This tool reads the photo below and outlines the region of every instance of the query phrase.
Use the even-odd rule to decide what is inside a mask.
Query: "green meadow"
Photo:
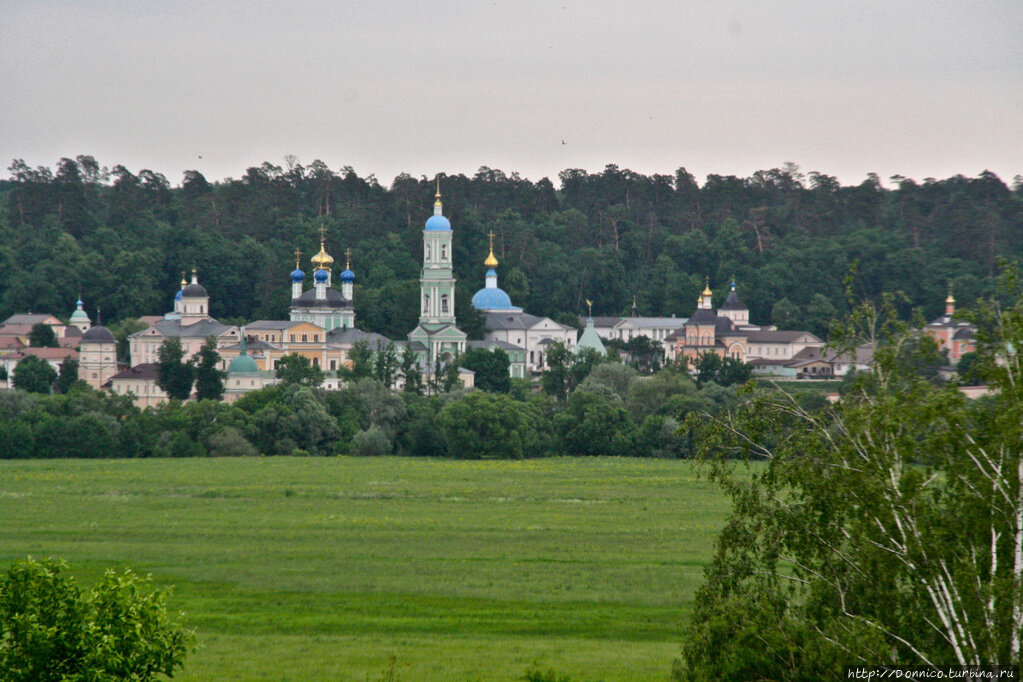
[[[81,584],[89,584],[105,567],[130,567],[173,589],[171,605],[197,634],[199,645],[175,680],[520,680],[533,663],[577,681],[664,680],[679,649],[682,625],[728,509],[727,499],[688,462],[675,460],[580,458],[485,462],[394,458],[273,458],[148,460],[45,460],[0,462],[0,563],[28,556],[64,558]]]

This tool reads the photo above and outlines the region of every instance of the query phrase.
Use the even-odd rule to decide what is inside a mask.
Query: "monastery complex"
[[[470,348],[500,349],[508,355],[511,377],[530,378],[545,370],[547,348],[556,342],[577,353],[586,348],[605,353],[604,341],[627,341],[644,336],[662,347],[665,361],[694,360],[706,352],[752,364],[754,374],[796,378],[832,378],[871,365],[873,348],[863,346],[851,354],[837,354],[814,334],[754,324],[733,283],[724,304],[714,310],[708,281],[690,317],[655,318],[632,316],[579,318],[582,331],[524,311],[498,285],[497,262],[491,241],[484,286],[472,296],[472,306],[484,316],[486,332],[483,341],[470,341],[458,325],[455,314],[455,278],[453,272],[453,228],[445,216],[438,186],[433,215],[424,223],[419,322],[403,341],[358,329],[349,250],[335,284],[333,257],[327,251],[325,231],[321,230],[320,249],[311,259],[310,287],[297,250],[295,268],[290,274],[291,298],[289,320],[257,320],[240,327],[221,323],[211,315],[211,300],[195,269],[174,294],[172,309],[163,315],[140,318],[146,327],[128,337],[130,363],[117,362],[117,341],[107,328],[92,323],[79,300],[67,324],[51,314],[17,314],[0,323],[0,364],[11,378],[17,362],[33,354],[57,367],[67,356],[79,360],[79,377],[93,387],[132,396],[142,408],[168,399],[156,383],[159,346],[169,338],[179,338],[186,357],[192,357],[212,337],[227,373],[224,396],[227,401],[276,382],[275,370],[282,357],[297,354],[325,372],[327,391],[341,388],[340,369],[351,366],[350,352],[360,342],[376,353],[392,345],[399,354],[411,350],[423,375],[432,375]],[[923,331],[935,339],[952,365],[975,348],[975,327],[955,317],[955,299],[949,294],[944,315],[929,323]],[[38,322],[51,326],[58,340],[58,348],[29,348],[28,334]],[[461,371],[463,384],[472,386],[472,373]]]

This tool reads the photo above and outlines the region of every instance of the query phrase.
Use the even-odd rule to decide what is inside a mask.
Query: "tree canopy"
[[[157,373],[158,372],[157,384],[169,397],[180,400],[186,400],[191,394],[195,376],[195,369],[191,361],[184,360],[184,351],[180,339],[176,337],[172,337],[165,340],[161,345],[158,351]]]
[[[29,355],[19,361],[14,370],[13,377],[13,384],[15,388],[34,393],[49,393],[54,382],[58,376],[58,372],[46,361],[34,355]]]
[[[471,176],[441,174],[445,211],[455,226],[456,313],[465,332],[478,339],[483,322],[467,302],[484,281],[488,234],[493,229],[502,285],[527,312],[563,319],[583,313],[589,297],[596,315],[630,315],[634,298],[638,315],[686,316],[708,276],[719,306],[733,274],[753,321],[822,333],[831,317],[846,314],[843,277],[859,261],[858,295],[869,297],[901,289],[908,295],[902,313],[919,306],[928,320],[940,314],[949,283],[962,304],[994,292],[998,258],[1023,254],[1023,183],[1010,186],[991,173],[918,181],[896,176],[883,185],[876,176],[847,187],[822,171],[804,172],[794,165],[757,171],[748,177],[708,175],[701,183],[683,167],[670,174],[646,175],[610,164],[597,173],[568,168],[556,178],[532,181],[488,167]],[[237,179],[210,180],[188,169],[178,184],[154,171],[102,166],[95,158],[85,155],[57,160],[56,169],[11,162],[9,179],[0,181],[0,242],[6,267],[0,270],[0,318],[26,310],[69,311],[80,291],[101,307],[108,324],[170,310],[182,269],[196,265],[211,296],[212,315],[225,319],[286,319],[290,296],[289,276],[294,248],[315,249],[321,225],[335,258],[349,247],[357,277],[354,296],[361,328],[401,340],[416,324],[423,223],[432,210],[433,178],[399,175],[388,185],[321,163],[259,164]],[[635,348],[634,361],[647,363],[643,348]]]
[[[41,322],[33,325],[28,335],[29,345],[32,347],[58,347],[58,340],[56,334],[50,325]]]
[[[306,357],[293,353],[282,357],[278,362],[276,369],[277,377],[282,383],[313,387],[321,385],[325,376],[320,368],[313,365]]]
[[[224,380],[227,376],[227,373],[219,369],[220,356],[216,349],[218,344],[216,338],[210,337],[197,354],[197,361],[195,367],[195,386],[197,399],[221,400],[224,393]]]

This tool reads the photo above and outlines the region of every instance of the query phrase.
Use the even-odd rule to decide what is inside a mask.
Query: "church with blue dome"
[[[290,308],[290,320],[294,322],[310,322],[328,331],[336,329],[350,329],[355,327],[355,312],[353,302],[353,289],[355,276],[350,267],[350,250],[346,251],[346,268],[340,275],[341,291],[332,287],[332,266],[334,259],[325,250],[326,232],[325,228],[321,228],[320,251],[311,258],[313,269],[313,287],[304,291],[305,274],[300,267],[301,251],[296,251],[296,265],[290,276],[292,287],[292,298]]]
[[[524,312],[523,308],[513,305],[509,295],[498,286],[497,268],[499,263],[493,252],[493,232],[491,232],[489,254],[484,264],[487,268],[484,287],[474,294],[471,301],[472,307],[484,314],[486,330],[485,337],[486,343],[498,345],[512,358],[521,358],[511,364],[512,376],[524,377],[527,372],[538,372],[544,370],[547,349],[553,342],[560,342],[573,351],[576,345],[576,330],[546,317],[539,317]]]
[[[483,264],[488,268],[485,278],[485,286],[474,294],[471,300],[471,304],[474,308],[483,312],[494,312],[498,311],[515,312],[522,312],[522,308],[513,306],[509,295],[498,286],[496,269],[499,263],[493,252],[493,232],[489,232],[490,246],[489,255]]]

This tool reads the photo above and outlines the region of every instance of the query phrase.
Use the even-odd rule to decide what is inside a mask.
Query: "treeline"
[[[601,455],[683,457],[689,454],[690,442],[675,437],[676,426],[689,413],[716,415],[736,405],[736,387],[691,378],[686,371],[670,368],[643,378],[630,366],[607,362],[589,366],[585,374],[576,366],[546,383],[547,392],[533,393],[527,382],[513,382],[506,392],[452,390],[431,395],[391,390],[371,375],[355,378],[341,391],[326,391],[291,381],[246,394],[231,405],[216,400],[172,401],[143,411],[135,407],[129,397],[96,391],[79,381],[67,394],[40,394],[14,390],[0,392],[0,459],[45,458],[106,458],[280,455],[373,455],[438,456],[465,458],[516,458],[558,455]]]
[[[489,231],[493,230],[501,285],[525,310],[566,320],[585,311],[585,299],[592,299],[594,315],[628,314],[634,299],[640,315],[688,316],[707,275],[720,304],[733,274],[754,321],[825,333],[829,318],[845,313],[845,277],[859,262],[853,293],[860,299],[899,289],[907,294],[906,310],[919,306],[927,318],[939,315],[949,282],[963,304],[992,291],[998,259],[1023,254],[1023,187],[1018,180],[1012,189],[992,173],[921,182],[896,176],[887,190],[875,175],[856,186],[841,186],[834,177],[788,165],[746,177],[710,175],[701,184],[682,167],[672,175],[642,175],[610,164],[599,174],[571,168],[560,173],[557,186],[546,178],[535,182],[484,167],[473,176],[440,176],[445,210],[455,229],[456,310],[464,327],[477,337],[483,330],[467,301],[482,286]],[[388,188],[345,167],[336,172],[318,160],[306,166],[291,158],[283,167],[268,163],[249,169],[242,178],[211,182],[197,171],[187,171],[177,187],[159,173],[116,166],[108,170],[90,156],[60,159],[54,170],[13,161],[9,179],[0,183],[0,317],[28,310],[67,314],[80,293],[92,318],[101,306],[105,322],[167,311],[183,271],[195,266],[212,297],[212,314],[228,321],[286,318],[295,248],[303,250],[303,269],[318,246],[320,226],[327,228],[328,249],[340,265],[351,248],[359,326],[399,339],[416,325],[422,225],[433,209],[434,179],[400,174]]]

